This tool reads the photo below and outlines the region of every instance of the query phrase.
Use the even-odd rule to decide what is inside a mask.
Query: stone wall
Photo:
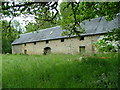
[[[24,53],[23,50],[24,49],[23,44],[19,45],[13,45],[12,48],[12,53],[14,54],[19,53],[17,54]]]
[[[85,52],[88,53],[95,52],[95,47],[94,49],[93,43],[97,41],[97,39],[101,36],[99,35],[95,35],[93,36],[86,36],[85,35],[84,40],[80,40],[79,38],[68,38],[64,39],[64,42],[61,42],[61,39],[55,40],[49,40],[49,43],[46,43],[46,41],[44,41],[33,43],[28,43],[25,45],[26,44],[16,45],[12,46],[12,50],[13,54],[18,53],[23,53],[24,55],[25,51],[26,50],[27,50],[26,53],[29,54],[43,54],[44,52],[44,48],[46,47],[50,47],[51,49],[51,53],[60,53],[71,54],[75,54],[80,53],[79,50],[79,46],[85,46]]]

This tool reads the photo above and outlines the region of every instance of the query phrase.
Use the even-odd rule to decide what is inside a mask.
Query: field
[[[69,55],[59,54],[41,55],[10,55],[12,54],[4,55],[2,57],[2,84],[3,88],[117,88],[118,86],[118,54],[108,53],[110,54],[100,54],[98,55],[84,56],[81,61],[80,59],[81,55]]]

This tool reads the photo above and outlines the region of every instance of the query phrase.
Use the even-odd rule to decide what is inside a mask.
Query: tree
[[[37,31],[37,30],[46,29],[46,28],[54,27],[54,26],[57,26],[60,25],[60,16],[58,15],[56,17],[53,22],[49,22],[49,21],[42,21],[41,19],[42,19],[42,17],[44,17],[45,15],[42,16],[37,15],[38,16],[37,19],[35,19],[36,22],[30,22],[25,27],[26,28],[26,32],[25,33],[27,33],[32,31]],[[53,23],[54,22],[54,23]]]
[[[116,2],[80,2],[82,3],[78,2],[79,3],[74,2],[70,3],[72,2],[64,2],[59,6],[61,7],[60,11],[61,9],[62,21],[62,25],[63,29],[65,29],[69,30],[69,34],[72,35],[70,34],[75,34],[80,35],[80,33],[84,32],[84,31],[80,25],[81,22],[85,20],[89,20],[94,18],[101,17],[105,16],[106,20],[110,21],[111,20],[116,17],[117,13],[119,13],[120,12],[120,8],[118,11],[118,7],[120,7],[120,3]],[[81,31],[80,31],[76,28],[80,27]]]
[[[2,53],[11,53],[11,44],[17,37],[18,39],[18,37],[21,32],[20,32],[15,29],[14,28],[11,24],[9,27],[9,24],[7,20],[1,20],[0,23],[2,26],[2,30],[1,28],[2,32]]]
[[[101,17],[105,16],[106,20],[110,21],[111,20],[119,13],[120,13],[120,2],[76,2],[73,0],[75,2],[62,2],[60,6],[60,11],[58,8],[58,0],[56,0],[56,2],[52,0],[53,1],[45,2],[27,2],[29,1],[23,2],[18,2],[20,3],[12,2],[2,2],[2,6],[0,6],[2,8],[1,13],[2,11],[1,15],[4,17],[7,16],[11,17],[15,17],[20,15],[23,14],[27,16],[31,14],[35,16],[36,22],[37,23],[29,23],[26,27],[28,31],[28,32],[45,28],[50,27],[57,25],[61,25],[62,28],[67,30],[67,31],[63,33],[70,36],[75,34],[79,36],[84,31],[81,26],[80,23],[85,20],[89,20],[97,17]],[[10,32],[14,31],[13,27],[10,26],[10,22],[9,25],[5,26],[6,29],[5,30],[9,31],[10,29]],[[12,36],[12,34],[8,33],[6,33],[5,37],[8,36]],[[112,36],[116,33],[111,33],[110,37],[111,36]],[[80,31],[79,29],[78,31],[78,27],[82,30]],[[58,18],[57,16],[59,16],[59,20]],[[55,24],[58,23],[59,21],[59,24]],[[8,40],[8,37],[7,38]]]
[[[120,3],[118,2],[62,2],[65,4],[61,5],[61,6],[60,13],[59,11],[57,7],[58,6],[58,2],[48,1],[50,2],[22,2],[18,3],[12,2],[2,2],[2,14],[5,16],[19,16],[21,14],[30,14],[35,15],[36,20],[39,17],[37,16],[41,16],[43,17],[38,20],[44,21],[48,21],[54,23],[54,20],[58,14],[61,13],[61,16],[62,20],[61,25],[63,29],[67,29],[69,34],[75,34],[79,35],[84,31],[79,31],[78,32],[77,27],[83,28],[80,26],[80,22],[84,21],[85,20],[89,20],[93,18],[105,16],[107,20],[111,20],[115,17],[117,13],[120,13]],[[65,11],[67,11],[69,8],[70,13]],[[64,14],[62,14],[65,13],[66,12],[66,15]]]
[[[11,24],[18,33],[22,33],[22,28],[20,22],[16,20],[13,20],[11,23]]]

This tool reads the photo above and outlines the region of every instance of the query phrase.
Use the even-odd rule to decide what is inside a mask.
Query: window
[[[36,42],[34,42],[34,45],[36,45]]]
[[[64,39],[61,39],[61,42],[64,42]]]
[[[46,44],[49,43],[48,39],[47,41],[46,39]]]
[[[80,54],[86,53],[85,52],[85,46],[79,46],[79,50]]]
[[[24,54],[27,54],[27,50],[24,50]]]
[[[23,45],[26,46],[26,43]]]
[[[80,40],[84,40],[84,36],[82,36],[81,35]]]

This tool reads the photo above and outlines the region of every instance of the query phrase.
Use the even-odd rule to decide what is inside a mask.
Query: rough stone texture
[[[43,49],[47,47],[51,49],[51,53],[58,53],[73,54],[80,53],[79,47],[82,46],[83,46],[81,50],[83,50],[84,52],[84,47],[85,45],[85,53],[97,52],[97,50],[94,46],[93,43],[96,42],[99,37],[103,34],[108,32],[109,31],[114,30],[112,29],[120,27],[119,23],[120,15],[119,13],[116,18],[111,21],[106,21],[104,16],[103,18],[102,16],[101,21],[99,16],[99,18],[91,19],[90,21],[88,20],[82,21],[86,24],[81,23],[81,25],[85,30],[86,32],[81,34],[81,36],[85,36],[84,40],[81,40],[81,42],[78,38],[74,38],[76,37],[75,35],[70,38],[67,37],[69,36],[62,36],[62,32],[63,32],[62,28],[59,26],[54,27],[45,29],[43,30],[39,30],[36,32],[32,32],[24,34],[21,35],[20,38],[16,39],[12,44],[12,52],[13,54],[17,53],[21,53],[26,54],[24,53],[31,54],[43,54],[45,50]],[[60,38],[64,38],[65,39],[64,42],[61,42]],[[45,40],[49,40],[49,42],[47,45]],[[36,42],[36,44],[33,43]],[[57,40],[52,40],[55,39]],[[26,47],[25,45],[26,42]],[[66,31],[65,29],[64,31]]]
[[[21,45],[13,45],[12,48],[12,53],[14,54],[19,53],[17,54],[24,53],[24,51],[23,53],[24,48],[22,43]]]
[[[91,53],[96,51],[94,46],[93,45],[94,41],[95,43],[101,35],[96,35],[92,36],[86,36],[85,35],[84,40],[79,40],[79,38],[68,38],[64,39],[64,42],[61,42],[61,39],[54,40],[50,40],[48,44],[46,44],[46,41],[44,41],[36,42],[36,45],[33,44],[35,43],[27,43],[25,47],[25,44],[17,45],[13,45],[12,48],[12,52],[13,54],[17,53],[21,53],[24,54],[24,50],[27,50],[27,54],[43,54],[44,52],[44,48],[46,47],[50,47],[51,49],[51,53],[60,53],[71,54],[75,54],[80,53],[79,50],[79,46],[85,46],[85,52],[87,53]]]

